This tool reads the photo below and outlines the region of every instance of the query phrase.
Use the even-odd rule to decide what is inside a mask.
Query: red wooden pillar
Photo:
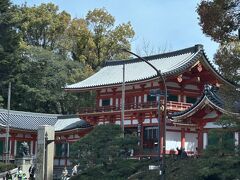
[[[143,133],[144,129],[143,128],[143,122],[145,117],[144,116],[142,113],[139,113],[138,116],[138,136],[140,136],[139,147],[140,145],[140,153],[142,153],[143,149],[143,136],[144,138]]]
[[[112,106],[115,107],[116,105],[116,88],[112,88],[113,94],[112,98],[113,98],[112,102]]]
[[[65,158],[64,156],[65,159],[65,163],[64,161],[65,166],[67,166],[68,156],[68,150],[69,152],[68,145],[68,136],[65,136],[64,148],[65,152],[64,151],[65,154]]]
[[[203,149],[203,125],[201,124],[199,124],[198,137],[198,150],[200,153]]]
[[[96,93],[96,108],[99,108],[99,104],[100,96],[100,90],[97,90]]]
[[[14,156],[15,140],[16,136],[15,134],[11,134],[10,140],[11,144],[10,142],[11,148],[10,156]]]
[[[140,85],[141,87],[142,94],[141,95],[141,104],[145,103],[144,102],[144,98],[145,90],[145,84]]]
[[[181,130],[181,148],[185,148],[185,129],[183,127]]]

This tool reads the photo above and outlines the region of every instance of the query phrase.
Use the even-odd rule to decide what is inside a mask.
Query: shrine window
[[[197,98],[195,97],[186,97],[186,103],[190,103],[194,104],[197,100]]]
[[[102,106],[110,106],[110,99],[103,99],[102,102]]]
[[[157,139],[158,129],[157,127],[145,127],[144,130],[144,139],[147,140],[153,140]]]
[[[68,144],[66,143],[56,143],[55,146],[55,156],[58,157],[65,157],[67,155],[68,149]]]
[[[150,102],[152,102],[156,101],[156,96],[154,96],[148,95],[147,97],[147,101]]]
[[[170,101],[174,101],[178,102],[178,96],[176,95],[168,95],[167,100]]]

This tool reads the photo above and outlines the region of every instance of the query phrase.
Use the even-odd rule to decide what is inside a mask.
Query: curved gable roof
[[[196,112],[206,106],[209,106],[217,110],[222,113],[232,115],[240,115],[237,113],[233,113],[228,111],[223,108],[224,106],[224,104],[222,100],[218,96],[215,92],[215,91],[214,87],[207,85],[206,84],[204,91],[203,96],[192,106],[188,109],[184,111],[179,112],[175,112],[170,115],[170,117],[174,122],[178,122],[183,120],[191,116]]]
[[[90,89],[104,86],[108,86],[117,85],[121,84],[123,80],[122,75],[123,64],[125,64],[125,80],[126,84],[149,79],[156,77],[157,75],[153,69],[147,65],[143,62],[136,58],[134,59],[114,61],[107,61],[104,67],[96,73],[88,78],[80,82],[71,85],[67,85],[64,90],[75,89],[86,89],[90,88]],[[202,45],[196,45],[196,46],[181,50],[162,54],[151,56],[143,57],[153,64],[156,68],[160,70],[164,76],[178,72],[182,71],[187,64],[193,64],[197,60],[200,55]]]

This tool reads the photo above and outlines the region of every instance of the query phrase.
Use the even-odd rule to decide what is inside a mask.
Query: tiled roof
[[[105,66],[96,73],[88,78],[80,82],[73,84],[65,86],[65,90],[77,90],[90,89],[117,85],[121,84],[123,80],[122,76],[123,72],[123,64],[125,64],[125,80],[126,84],[129,84],[150,79],[157,77],[156,72],[148,65],[144,62],[136,58],[135,59],[123,60],[114,61],[114,60],[106,62]],[[164,77],[181,74],[183,71],[195,64],[198,60],[202,60],[216,75],[218,77],[224,81],[226,81],[216,70],[213,66],[208,60],[203,50],[203,45],[196,45],[189,48],[157,55],[143,57],[148,61],[161,72]]]
[[[80,119],[78,115],[73,115],[69,116],[60,116],[59,115],[58,120],[55,125],[55,131],[61,131],[73,129],[78,128],[83,128],[90,127],[90,125],[85,121],[81,119]]]
[[[145,80],[156,77],[157,75],[155,71],[149,66],[144,62],[136,58],[134,59],[114,61],[107,61],[104,67],[99,71],[90,77],[80,82],[71,85],[67,85],[64,90],[73,89],[78,89],[91,88],[103,86],[116,85],[122,83],[122,74],[123,64],[125,64],[125,82],[128,83]],[[161,71],[164,77],[165,76],[175,73],[180,72],[186,67],[184,66],[189,66],[199,59],[200,53],[202,49],[202,45],[197,45],[190,48],[184,49],[177,51],[166,53],[152,56],[144,57],[147,60],[154,66]]]
[[[17,111],[13,111],[11,110],[9,114],[9,124],[10,128],[24,129],[27,130],[37,130],[40,125],[50,125],[54,126],[57,121],[57,114],[50,114],[36,113]],[[8,117],[8,111],[4,109],[0,109],[0,125],[5,126],[6,126]]]
[[[85,128],[91,126],[85,122],[86,121],[80,119],[77,115],[65,116],[57,114],[51,114],[37,113],[18,111],[13,111],[11,110],[9,114],[9,124],[10,128],[26,130],[37,130],[39,126],[44,125],[49,125],[54,126],[56,132],[57,131],[62,131],[77,128]],[[8,111],[4,109],[0,109],[0,126],[2,127],[6,127],[8,116]]]

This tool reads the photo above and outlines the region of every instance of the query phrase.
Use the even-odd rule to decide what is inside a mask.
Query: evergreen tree
[[[7,92],[8,82],[12,81],[13,82],[16,78],[17,73],[18,71],[18,67],[20,63],[19,58],[17,55],[17,52],[19,47],[19,43],[20,39],[16,29],[17,21],[15,21],[14,17],[15,7],[12,6],[9,0],[1,0],[0,3],[0,107],[2,102],[4,102],[5,106],[3,107],[6,107]]]
[[[212,39],[220,44],[219,48],[217,52],[214,57],[215,63],[219,66],[219,70],[222,75],[236,86],[236,88],[231,87],[223,85],[220,90],[223,97],[226,103],[226,107],[231,111],[236,111],[240,112],[240,109],[236,109],[236,104],[240,103],[240,91],[236,91],[237,87],[238,89],[240,85],[240,41],[238,38],[238,31],[240,28],[240,9],[239,11],[240,4],[240,0],[212,0],[210,1],[206,0],[202,0],[197,9],[199,16],[199,23],[202,28],[204,34],[211,37]]]
[[[128,160],[128,157],[130,157],[131,151],[133,148],[135,153],[137,149],[137,138],[134,134],[132,135],[127,134],[123,137],[121,129],[119,125],[109,124],[104,125],[99,125],[94,128],[90,133],[86,135],[77,142],[73,144],[70,148],[70,156],[73,162],[80,164],[81,174],[74,179],[90,179],[94,178],[103,179],[119,179],[117,178],[127,179],[127,177],[138,170],[137,166],[139,166],[138,160]]]
[[[104,63],[104,61],[109,59],[117,54],[120,56],[125,56],[117,50],[121,47],[126,46],[130,49],[130,40],[134,34],[130,23],[120,25],[114,28],[114,18],[104,9],[91,10],[84,19],[71,19],[71,15],[64,11],[59,11],[58,6],[51,3],[30,7],[26,4],[21,6],[14,7],[7,1],[1,1],[1,31],[0,36],[1,40],[0,53],[1,62],[0,71],[1,75],[0,80],[0,86],[2,89],[0,95],[4,93],[4,99],[6,103],[7,89],[7,82],[12,78],[12,101],[11,105],[12,109],[17,110],[51,113],[76,113],[80,107],[86,107],[94,104],[93,99],[94,95],[89,92],[78,94],[65,93],[63,89],[66,84],[70,84],[78,82],[88,77]],[[97,27],[101,27],[102,33],[95,31]],[[0,96],[0,107],[2,104],[2,99]]]

